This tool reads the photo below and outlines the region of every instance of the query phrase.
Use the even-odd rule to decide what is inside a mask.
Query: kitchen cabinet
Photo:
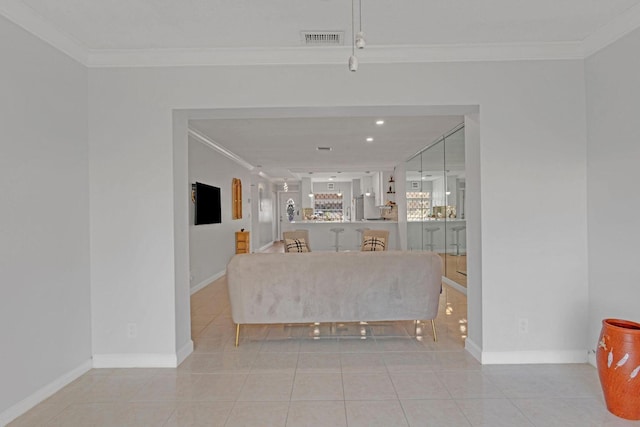
[[[329,220],[341,220],[343,216],[343,198],[342,194],[338,195],[337,193],[319,193],[314,195],[314,213],[322,219]]]

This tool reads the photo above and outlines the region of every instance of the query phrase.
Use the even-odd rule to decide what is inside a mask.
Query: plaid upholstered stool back
[[[311,249],[309,239],[309,234],[308,230],[295,230],[293,231],[285,231],[281,234],[283,234],[283,238],[285,241],[284,249],[285,247],[285,252],[290,252],[287,243],[286,245],[286,240],[298,240],[303,239],[306,244],[307,252],[311,252]]]
[[[363,233],[363,238],[361,248],[362,251],[386,251],[389,243],[389,230],[364,230]]]

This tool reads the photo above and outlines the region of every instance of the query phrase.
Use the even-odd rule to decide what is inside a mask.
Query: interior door
[[[293,221],[300,221],[301,217],[301,208],[299,198],[299,192],[295,191],[290,191],[286,192],[278,191],[278,238],[282,241],[282,231],[286,230],[285,225]]]

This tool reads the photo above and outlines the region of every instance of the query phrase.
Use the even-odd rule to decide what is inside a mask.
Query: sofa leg
[[[435,319],[433,319],[431,320],[432,328],[433,332],[434,342],[437,342],[437,336],[435,323]]]
[[[238,347],[239,345],[239,340],[240,328],[240,324],[236,324],[236,332],[235,343],[235,347]]]

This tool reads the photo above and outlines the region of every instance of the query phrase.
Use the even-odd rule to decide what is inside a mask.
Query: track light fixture
[[[356,34],[355,43],[357,48],[359,49],[363,49],[366,45],[366,41],[364,37],[364,32],[361,31]]]
[[[359,32],[356,34],[355,39],[355,44],[358,49],[363,49],[366,45],[365,34],[362,29],[362,0],[359,0]]]

